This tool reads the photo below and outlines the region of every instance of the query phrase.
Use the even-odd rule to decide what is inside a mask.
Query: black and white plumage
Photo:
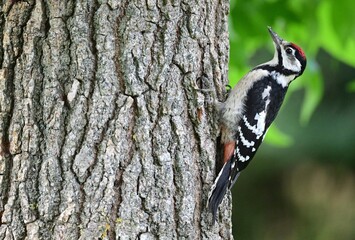
[[[226,101],[221,104],[221,142],[223,146],[223,166],[215,181],[211,189],[208,201],[208,206],[213,214],[213,221],[215,221],[218,207],[222,201],[226,191],[232,187],[239,176],[241,171],[247,167],[262,142],[269,127],[274,120],[281,106],[290,83],[292,81],[302,74],[306,66],[306,58],[304,53],[301,48],[294,44],[286,41],[281,38],[269,27],[269,31],[273,40],[275,48],[275,53],[272,60],[254,68],[244,76],[230,93]]]

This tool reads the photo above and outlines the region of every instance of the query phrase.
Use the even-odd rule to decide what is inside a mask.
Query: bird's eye
[[[293,51],[292,48],[286,48],[286,50],[285,50],[287,54],[292,54]]]

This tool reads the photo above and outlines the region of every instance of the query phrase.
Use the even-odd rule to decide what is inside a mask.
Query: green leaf
[[[305,86],[305,95],[301,110],[300,120],[303,125],[307,124],[316,108],[319,104],[321,100],[323,95],[324,89],[322,78],[322,77],[315,62],[314,61],[310,61],[308,69],[310,69],[309,70],[305,72],[304,76],[302,76],[302,80]]]
[[[231,65],[229,68],[229,85],[232,87],[234,87],[241,78],[245,75],[248,70],[245,67],[245,69],[234,67],[236,66]]]
[[[335,57],[344,62],[350,65],[355,67],[355,39],[355,29],[353,25],[353,20],[348,17],[353,15],[353,8],[343,4],[339,4],[344,1],[330,2],[332,1],[322,1],[318,8],[318,15],[319,29],[320,33],[316,35],[319,38],[314,40],[319,43],[319,44]],[[342,18],[338,18],[338,16],[343,16]],[[350,14],[346,14],[350,12]],[[334,12],[338,11],[338,13]]]
[[[279,130],[274,124],[270,126],[266,135],[265,142],[280,147],[288,147],[293,144],[293,140],[291,137]]]
[[[355,80],[354,80],[350,82],[349,82],[346,87],[347,91],[351,92],[355,92]]]

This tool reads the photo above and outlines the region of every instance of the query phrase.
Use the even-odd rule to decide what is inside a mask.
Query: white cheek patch
[[[290,70],[296,72],[300,72],[301,70],[301,63],[293,56],[291,60],[290,58],[282,48],[282,57],[283,63],[282,63],[284,68],[288,70]]]

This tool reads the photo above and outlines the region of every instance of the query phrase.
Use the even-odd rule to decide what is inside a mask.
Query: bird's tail
[[[212,212],[213,216],[213,223],[215,222],[217,213],[218,207],[222,201],[226,193],[227,189],[230,189],[237,179],[240,173],[241,172],[237,172],[235,176],[231,176],[235,174],[233,174],[232,163],[232,159],[229,159],[223,166],[213,185],[209,194],[208,203],[208,207],[211,212]]]

